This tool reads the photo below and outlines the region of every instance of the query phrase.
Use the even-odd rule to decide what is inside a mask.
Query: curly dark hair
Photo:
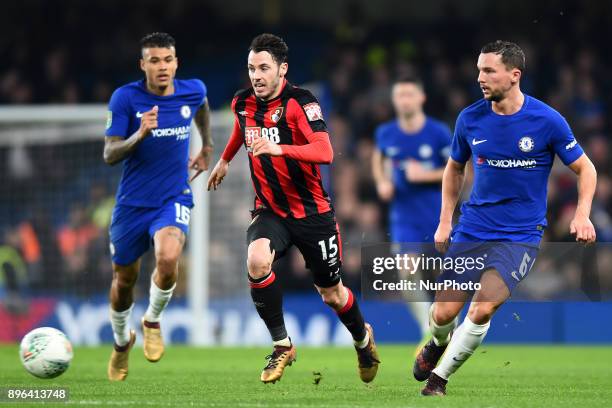
[[[256,53],[266,51],[270,53],[274,61],[279,64],[287,62],[289,48],[282,38],[272,34],[265,33],[257,36],[253,39],[249,48],[249,51],[253,51]]]

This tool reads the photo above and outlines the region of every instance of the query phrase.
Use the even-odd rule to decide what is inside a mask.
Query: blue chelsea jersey
[[[206,88],[203,82],[196,79],[184,80],[174,79],[174,94],[165,96],[157,96],[148,91],[144,80],[130,83],[115,90],[109,104],[105,136],[129,137],[139,129],[142,113],[151,110],[154,106],[158,106],[158,127],[149,134],[123,162],[123,171],[116,198],[118,204],[122,204],[141,207],[158,207],[171,198],[182,195],[192,200],[192,196],[188,181],[189,144],[191,123],[196,111],[203,105],[206,97]]]
[[[505,239],[509,236],[528,235],[541,235],[547,224],[546,219],[547,182],[555,155],[559,156],[565,165],[571,164],[583,154],[583,150],[576,140],[566,120],[554,109],[535,98],[525,95],[524,103],[519,111],[511,115],[500,115],[493,112],[491,102],[482,99],[462,111],[458,117],[451,148],[451,158],[463,164],[473,157],[474,179],[471,197],[461,207],[461,216],[456,230],[468,232],[484,239]]]
[[[441,200],[441,192],[440,183],[411,183],[406,179],[405,169],[409,160],[415,160],[428,170],[434,170],[444,167],[447,161],[450,147],[451,135],[449,128],[444,123],[427,116],[424,127],[416,133],[410,134],[401,129],[397,120],[386,122],[378,127],[375,134],[377,149],[392,162],[392,179],[394,186],[394,194],[390,208],[390,222],[392,227],[423,231],[432,238],[439,219]]]

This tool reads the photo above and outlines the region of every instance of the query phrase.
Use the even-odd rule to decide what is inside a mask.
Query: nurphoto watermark
[[[365,299],[423,301],[436,299],[442,301],[461,301],[477,292],[481,300],[493,299],[503,295],[510,295],[510,300],[531,301],[593,301],[612,300],[612,244],[606,243],[586,246],[578,243],[542,243],[538,244],[518,242],[471,242],[467,243],[452,243],[444,253],[438,252],[433,243],[383,243],[363,246],[361,254],[361,272],[362,294]]]

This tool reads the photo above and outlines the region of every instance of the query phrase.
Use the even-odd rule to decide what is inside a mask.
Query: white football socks
[[[438,325],[433,318],[433,309],[434,305],[432,304],[429,311],[429,325],[435,345],[439,346],[446,345],[450,340],[450,332],[456,327],[457,321],[457,317],[450,322],[444,325]]]
[[[447,380],[474,352],[477,347],[481,344],[490,326],[490,322],[480,325],[474,323],[466,316],[464,321],[454,333],[442,358],[440,364],[432,371],[437,375],[442,378]]]
[[[169,290],[163,290],[158,287],[154,282],[152,274],[151,279],[149,305],[145,313],[144,318],[147,322],[155,323],[161,321],[161,315],[164,309],[165,309],[171,298],[174,290],[176,286],[176,282]]]
[[[369,338],[370,340],[369,333],[366,329],[366,334],[363,340],[359,341],[354,341],[354,344],[356,348],[362,349],[366,347],[369,343]]]
[[[291,346],[291,342],[289,338],[290,337],[284,337],[286,338],[277,341],[273,341],[273,346],[278,346],[289,347]]]
[[[110,312],[110,317],[113,334],[115,343],[119,346],[123,346],[127,344],[130,340],[129,325],[129,320],[134,304],[132,304],[128,309],[119,312],[112,309],[111,305]]]

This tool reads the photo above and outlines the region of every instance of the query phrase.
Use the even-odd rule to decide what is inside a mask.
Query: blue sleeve
[[[451,144],[451,148],[450,157],[454,160],[460,163],[466,163],[470,159],[471,155],[471,150],[465,134],[465,128],[464,123],[463,114],[460,114],[457,120]]]
[[[582,156],[584,152],[582,148],[577,142],[569,125],[565,119],[559,114],[556,111],[552,119],[551,141],[550,143],[553,150],[560,158],[565,165],[569,165]]]
[[[127,93],[120,88],[116,90],[112,95],[108,106],[106,127],[105,136],[114,136],[127,137],[129,122],[130,111]]]
[[[450,154],[451,144],[451,140],[452,138],[450,130],[447,126],[443,125],[442,124],[440,134],[438,154],[441,165],[441,167],[445,165],[448,160]]]
[[[207,88],[205,84],[201,80],[197,79],[196,81],[199,89],[202,95],[201,99],[200,106],[204,105],[207,95]]]

